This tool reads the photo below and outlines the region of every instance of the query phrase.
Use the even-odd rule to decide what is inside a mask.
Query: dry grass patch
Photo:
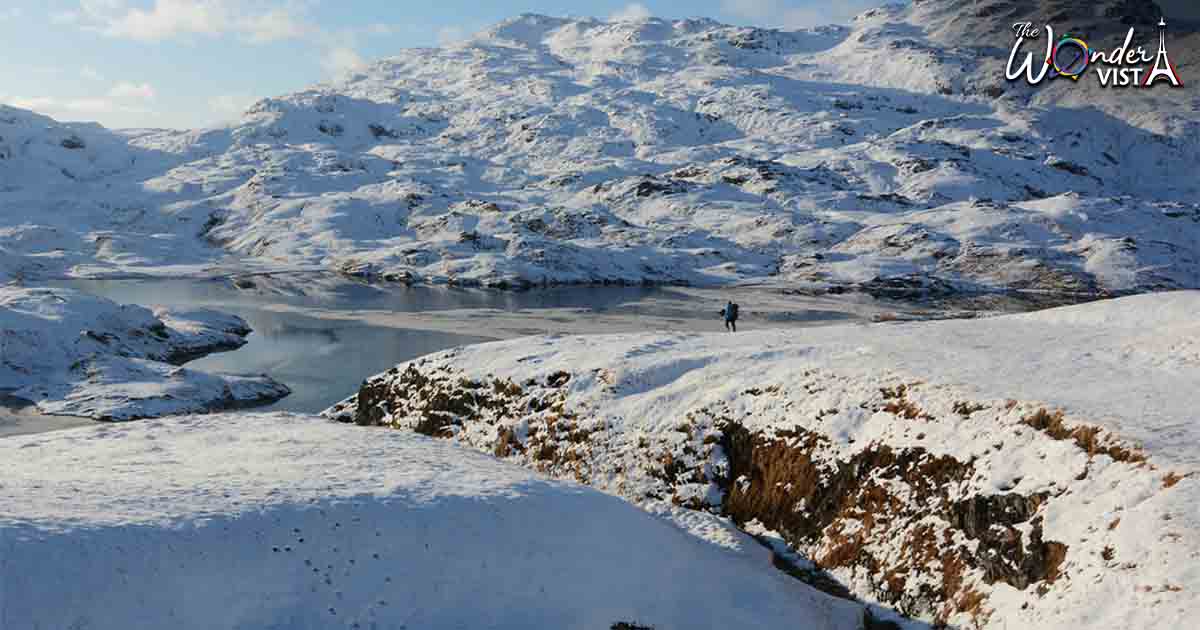
[[[1163,487],[1167,489],[1172,488],[1184,479],[1191,477],[1193,473],[1189,473],[1184,475],[1180,475],[1174,472],[1169,472],[1164,478],[1163,483]]]
[[[1137,464],[1146,462],[1146,455],[1138,449],[1127,447],[1113,440],[1107,432],[1096,426],[1085,425],[1067,426],[1064,412],[1060,409],[1052,413],[1043,408],[1033,414],[1022,419],[1022,423],[1043,433],[1055,440],[1071,440],[1091,458],[1097,455],[1105,455],[1118,462]]]
[[[904,383],[894,388],[883,387],[879,391],[886,402],[881,410],[909,420],[921,419],[931,421],[935,419],[932,415],[926,413],[914,403],[908,399],[909,386]]]

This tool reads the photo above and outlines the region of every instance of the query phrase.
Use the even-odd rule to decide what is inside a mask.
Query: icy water
[[[742,303],[742,328],[819,325],[863,319],[873,307],[832,300],[754,297],[753,291],[705,291],[659,288],[565,288],[518,292],[368,285],[333,276],[316,275],[282,278],[262,277],[233,280],[84,280],[53,283],[100,295],[121,303],[215,308],[242,316],[254,330],[244,348],[192,361],[189,368],[240,374],[267,374],[293,388],[290,396],[264,409],[316,413],[354,393],[364,379],[411,359],[456,346],[534,334],[566,334],[668,330],[721,332],[719,311],[727,297]]]
[[[243,349],[201,358],[188,364],[192,369],[239,374],[267,374],[291,387],[293,394],[277,403],[260,409],[316,413],[356,392],[363,380],[407,360],[457,346],[532,335],[649,332],[691,332],[724,334],[719,311],[728,299],[741,304],[740,331],[783,327],[812,329],[833,324],[867,324],[872,321],[937,316],[946,311],[863,296],[806,297],[790,295],[780,289],[746,287],[719,289],[645,288],[561,288],[514,292],[364,284],[331,274],[294,274],[214,279],[75,280],[50,282],[54,286],[75,288],[123,303],[182,308],[210,307],[242,316],[254,330]],[[40,416],[21,400],[0,399],[0,437],[87,424],[79,419]]]

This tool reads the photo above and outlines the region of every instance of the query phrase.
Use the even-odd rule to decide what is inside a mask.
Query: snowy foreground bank
[[[964,627],[1013,628],[1138,628],[1191,626],[1200,608],[1200,486],[1193,474],[1200,465],[1197,376],[1200,372],[1200,292],[1143,296],[1031,314],[980,320],[842,327],[720,335],[635,335],[526,339],[454,350],[401,366],[368,382],[356,396],[326,413],[345,422],[390,425],[460,442],[555,476],[580,480],[664,514],[670,504],[731,517],[752,532],[793,547],[795,568],[816,584],[831,575],[857,597],[884,602],[918,618]]]
[[[214,352],[234,349],[246,344],[245,337],[251,332],[245,321],[237,317],[209,310],[150,310],[139,306],[121,305],[105,299],[70,290],[0,286],[0,390],[34,402],[43,413],[87,417],[102,420],[122,420],[225,409],[276,400],[288,394],[287,387],[269,378],[210,374],[178,367],[184,362]]]
[[[765,552],[751,543],[740,553],[699,540],[613,497],[572,484],[547,480],[529,471],[444,443],[402,432],[349,428],[309,416],[236,414],[110,425],[0,441],[0,626],[6,629],[255,628],[609,628],[624,621],[662,628],[770,628],[855,629],[862,626],[862,607],[821,594],[772,569]]]

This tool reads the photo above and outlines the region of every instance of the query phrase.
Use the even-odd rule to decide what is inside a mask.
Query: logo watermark
[[[1017,23],[1012,26],[1016,39],[1006,67],[1006,79],[1013,82],[1023,77],[1031,85],[1038,85],[1049,79],[1063,77],[1078,82],[1091,67],[1102,87],[1149,88],[1161,83],[1166,83],[1173,87],[1183,87],[1183,81],[1169,57],[1167,49],[1167,24],[1164,17],[1159,23],[1159,38],[1157,54],[1153,54],[1143,46],[1134,47],[1136,27],[1130,28],[1122,45],[1109,51],[1094,49],[1081,37],[1066,33],[1058,37],[1051,25],[1045,25],[1045,56],[1040,62],[1033,52],[1026,53],[1023,61],[1018,64],[1017,60],[1027,40],[1036,40],[1042,37],[1043,31],[1035,27],[1032,22]]]

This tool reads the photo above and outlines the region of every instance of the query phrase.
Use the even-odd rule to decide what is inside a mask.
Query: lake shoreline
[[[12,437],[45,433],[94,425],[96,421],[81,417],[42,414],[32,402],[0,391],[0,439]]]

